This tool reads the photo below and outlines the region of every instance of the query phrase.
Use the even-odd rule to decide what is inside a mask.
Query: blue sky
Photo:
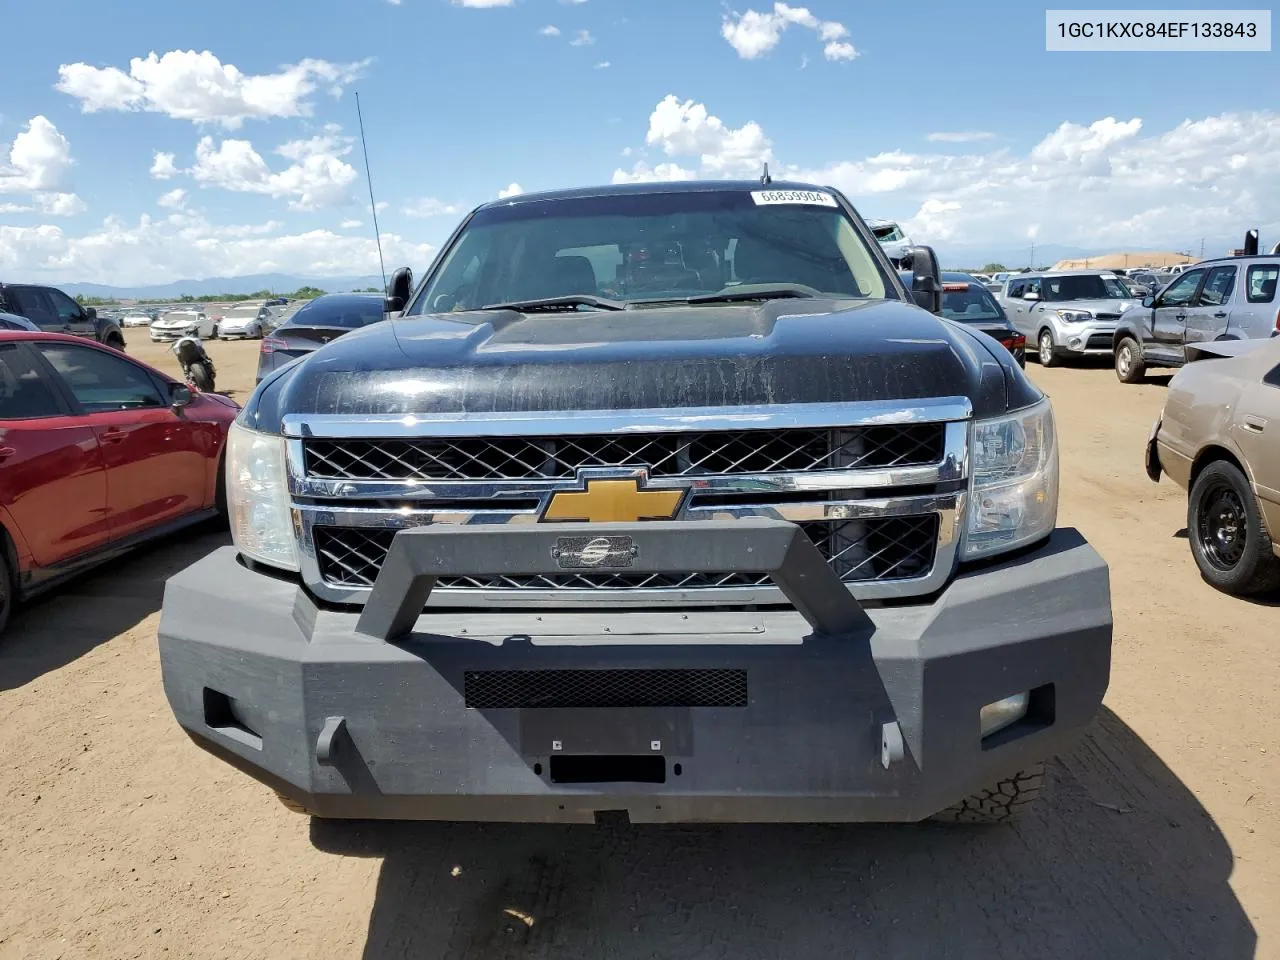
[[[820,0],[803,5],[652,0],[319,0],[307,4],[233,0],[210,4],[47,2],[22,7],[22,42],[6,46],[6,84],[0,92],[0,274],[126,284],[273,271],[320,275],[366,274],[376,265],[352,92],[361,93],[388,260],[423,266],[466,209],[517,183],[525,191],[622,179],[752,174],[766,158],[777,172],[820,179],[845,189],[865,216],[899,218],[917,241],[933,243],[952,261],[1013,254],[1029,245],[1086,249],[1224,247],[1251,225],[1280,240],[1280,126],[1277,53],[1045,53],[1043,7],[995,0],[959,10],[953,3],[861,4]]]

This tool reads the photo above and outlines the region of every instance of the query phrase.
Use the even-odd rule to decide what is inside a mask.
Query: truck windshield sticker
[[[750,192],[755,205],[799,204],[832,207],[837,207],[836,199],[828,193],[813,191],[797,191],[778,190],[774,191],[756,191]]]

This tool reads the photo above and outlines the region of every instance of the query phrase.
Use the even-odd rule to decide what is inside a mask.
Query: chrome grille
[[[924,576],[932,569],[938,530],[938,514],[849,520],[806,521],[798,524],[845,582],[886,582]],[[525,590],[571,589],[610,590],[659,589],[696,589],[761,586],[772,583],[769,576],[726,571],[719,573],[684,573],[570,572],[554,575],[500,575],[440,578],[438,589]],[[331,585],[364,588],[374,584],[397,530],[384,528],[316,526],[312,532],[322,578]],[[696,521],[691,521],[690,534],[696,536]]]
[[[307,439],[303,445],[306,476],[326,480],[406,481],[563,479],[575,477],[579,468],[646,466],[651,478],[736,474],[764,474],[818,470],[899,467],[938,463],[943,457],[944,425],[936,422],[840,429],[780,429],[740,431],[592,434],[579,436],[422,438],[406,439]]]

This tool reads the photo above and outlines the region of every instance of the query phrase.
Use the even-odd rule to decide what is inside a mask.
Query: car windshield
[[[1113,294],[1101,275],[1067,275],[1069,276],[1045,277],[1042,282],[1042,300],[1049,302],[1094,299],[1112,299],[1117,296],[1128,297],[1127,293],[1123,294]]]
[[[1126,299],[1131,298],[1132,294],[1123,281],[1117,278],[1103,278],[1106,289],[1110,297],[1120,299]]]
[[[321,299],[313,301],[297,311],[286,326],[335,327],[355,329],[384,319],[382,298],[368,297],[339,297],[331,300]]]
[[[224,314],[224,319],[255,319],[259,314],[259,308],[235,308],[228,311]]]
[[[941,313],[949,319],[968,322],[975,321],[988,321],[1004,319],[999,308],[988,290],[979,283],[945,281]]]
[[[163,322],[179,322],[177,321],[190,322],[196,320],[198,317],[197,313],[186,311],[168,312],[161,318]]]
[[[858,298],[898,297],[865,241],[831,194],[815,191],[751,191],[743,189],[630,193],[495,205],[479,210],[465,227],[407,313],[449,312],[561,297],[597,297],[624,304],[726,296],[748,300],[754,292],[787,287],[789,295]],[[565,304],[566,309],[591,309],[590,304]]]
[[[890,242],[902,240],[904,236],[900,228],[897,224],[890,224],[888,225],[878,225],[872,228],[872,231],[877,240],[881,242]]]

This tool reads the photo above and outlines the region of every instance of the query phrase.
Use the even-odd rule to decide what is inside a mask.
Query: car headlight
[[[1026,545],[1047,536],[1056,527],[1059,463],[1053,415],[1047,397],[1031,407],[1002,417],[974,421],[971,427],[971,452],[972,474],[969,508],[961,552],[962,559],[980,558]]]
[[[287,487],[286,444],[284,437],[260,433],[233,422],[228,435],[226,463],[226,490],[231,532],[236,547],[245,557],[294,572],[300,569]]]
[[[1060,309],[1056,311],[1059,318],[1066,322],[1086,322],[1093,319],[1093,315],[1087,311],[1064,309]]]

